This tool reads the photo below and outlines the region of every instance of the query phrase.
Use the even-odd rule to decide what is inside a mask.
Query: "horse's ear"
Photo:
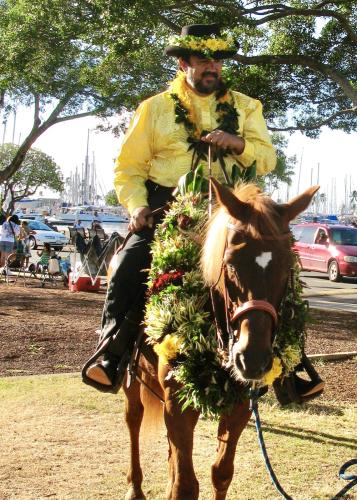
[[[316,186],[312,186],[302,193],[291,200],[287,203],[282,206],[284,214],[288,221],[293,220],[296,216],[302,212],[308,207],[311,202],[313,197],[320,187],[319,185],[314,185]]]
[[[239,200],[233,193],[230,189],[220,183],[212,177],[209,178],[211,182],[217,199],[220,205],[224,207],[232,217],[239,220],[243,220],[247,218],[250,210],[250,205]]]

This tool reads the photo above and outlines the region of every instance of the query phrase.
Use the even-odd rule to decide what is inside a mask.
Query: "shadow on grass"
[[[307,440],[316,443],[326,444],[348,448],[355,450],[357,445],[357,439],[342,437],[329,434],[322,432],[318,432],[298,427],[283,425],[268,425],[262,422],[262,426],[263,432],[295,438],[297,437],[303,440]],[[255,427],[254,423],[250,422],[247,426],[251,427]]]
[[[344,416],[344,410],[339,408],[335,407],[328,406],[321,403],[311,403],[311,402],[306,405],[302,404],[303,405],[292,404],[282,409],[287,410],[291,409],[297,413],[302,413],[306,414],[306,410],[308,410],[308,413],[314,415],[321,415]]]

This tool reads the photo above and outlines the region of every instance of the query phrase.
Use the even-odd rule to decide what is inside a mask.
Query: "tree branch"
[[[40,109],[40,99],[38,94],[35,94],[34,97],[34,117],[33,128],[37,128],[40,124],[41,123],[39,115]]]
[[[41,127],[47,123],[49,123],[53,124],[58,116],[63,110],[73,96],[74,94],[73,90],[70,90],[72,91],[66,93],[63,97],[64,98],[60,99],[57,105],[52,112],[48,118],[43,124]]]
[[[331,10],[311,9],[295,9],[286,7],[285,11],[278,12],[271,14],[267,15],[263,18],[254,22],[256,26],[272,21],[286,17],[290,16],[319,17],[331,17],[337,19],[344,28],[351,41],[357,44],[357,33],[353,29],[344,16],[340,13]],[[259,15],[259,12],[254,12],[258,15]]]
[[[219,0],[207,0],[203,5],[224,8],[231,13],[239,18],[239,19],[256,26],[264,24],[268,22],[290,16],[323,17],[331,17],[336,19],[344,28],[347,34],[354,43],[357,43],[357,33],[349,23],[343,14],[330,9],[323,9],[321,8],[332,2],[327,1],[317,5],[313,8],[296,8],[290,7],[284,4],[275,4],[259,5],[249,9],[223,2]],[[176,8],[181,8],[186,5],[193,5],[193,2],[179,2],[168,7],[171,11]],[[258,20],[256,19],[245,19],[252,14],[258,16],[266,16]],[[166,20],[174,26],[173,30],[178,31],[172,21]]]
[[[96,115],[100,110],[98,109],[94,109],[94,110],[86,112],[75,114],[77,115],[71,115],[60,117],[55,120],[53,124],[55,124],[66,121],[79,118]]]
[[[268,126],[268,129],[275,132],[294,131],[310,130],[314,130],[319,128],[330,123],[338,117],[344,115],[348,114],[357,115],[357,106],[352,108],[338,111],[327,118],[318,122],[316,122],[312,125],[307,125],[291,126],[283,128],[274,127]]]
[[[173,22],[162,14],[160,12],[156,11],[155,14],[163,23],[171,29],[178,34],[179,34],[181,30],[180,26]]]
[[[345,78],[338,72],[328,65],[321,63],[308,56],[298,55],[264,55],[247,57],[243,55],[238,54],[233,58],[238,62],[248,65],[266,65],[270,64],[273,65],[277,64],[292,65],[296,64],[302,66],[308,67],[325,75],[338,84],[344,92],[347,97],[352,101],[353,106],[357,106],[357,92],[351,84],[349,80]]]

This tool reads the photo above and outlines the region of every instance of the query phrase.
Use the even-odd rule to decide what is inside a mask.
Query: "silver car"
[[[30,249],[36,249],[39,245],[43,245],[44,243],[48,243],[54,248],[60,251],[63,247],[69,243],[69,239],[63,234],[55,230],[44,223],[40,221],[35,220],[31,220],[21,219],[26,221],[31,232],[29,237],[30,245]]]

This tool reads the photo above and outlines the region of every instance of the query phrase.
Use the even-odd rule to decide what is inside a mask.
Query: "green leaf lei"
[[[175,104],[175,122],[183,124],[188,135],[187,141],[189,144],[188,151],[193,150],[197,157],[197,162],[203,160],[207,160],[208,150],[208,144],[200,139],[211,131],[204,130],[200,131],[196,123],[189,118],[192,111],[188,102],[184,102],[184,94],[183,87],[185,85],[185,74],[181,71],[170,86],[171,91],[170,96]],[[229,90],[222,95],[216,94],[217,104],[216,109],[218,126],[215,128],[231,134],[236,135],[239,128],[238,113],[233,103],[233,96]],[[222,158],[231,152],[227,150],[222,153]]]
[[[248,398],[248,387],[232,379],[229,372],[224,366],[218,348],[214,323],[209,311],[209,289],[204,285],[200,268],[200,254],[201,246],[196,235],[203,235],[203,229],[207,219],[207,200],[199,193],[200,181],[193,186],[191,176],[185,190],[182,183],[180,193],[157,230],[152,247],[153,260],[149,278],[149,297],[146,310],[146,332],[162,363],[171,364],[174,378],[183,385],[177,394],[183,409],[190,406],[198,410],[206,417],[216,417],[231,410],[234,404]],[[288,288],[286,297],[279,313],[280,320],[273,347],[275,355],[273,369],[269,377],[263,380],[262,385],[270,385],[277,376],[286,376],[299,363],[304,341],[307,306],[301,297],[301,283],[296,268],[295,278]]]

